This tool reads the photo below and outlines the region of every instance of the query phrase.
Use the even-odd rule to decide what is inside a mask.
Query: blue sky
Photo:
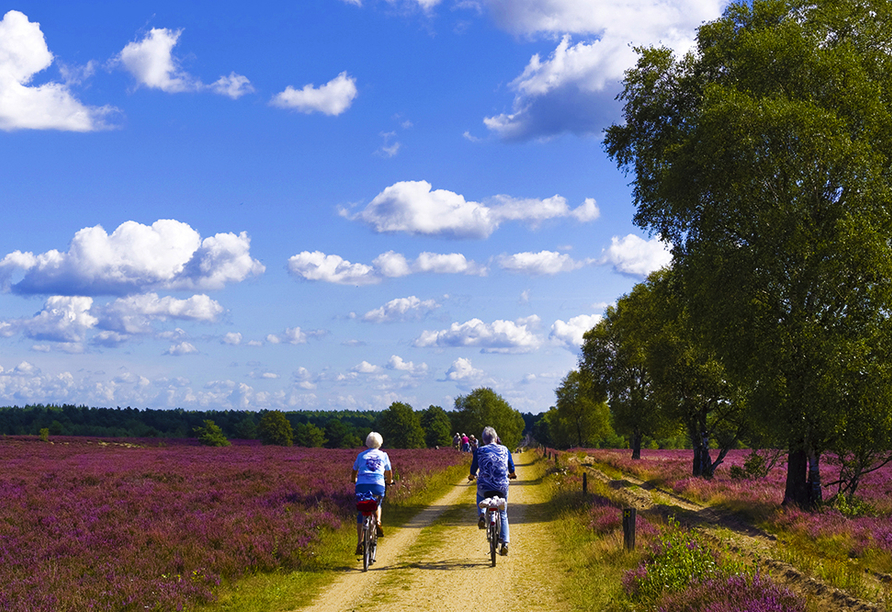
[[[303,0],[296,2],[71,1],[23,1],[0,10],[0,404],[52,403],[190,409],[383,409],[394,401],[451,408],[455,397],[482,385],[493,388],[521,412],[547,411],[562,377],[575,366],[582,335],[618,297],[670,260],[665,245],[633,226],[630,181],[606,158],[601,143],[603,127],[619,120],[619,80],[635,58],[632,45],[663,44],[682,52],[690,48],[698,25],[719,16],[724,4],[716,0]]]

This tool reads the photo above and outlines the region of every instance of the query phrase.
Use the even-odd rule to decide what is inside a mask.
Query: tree
[[[566,432],[570,433],[571,441],[570,445],[580,447],[594,447],[598,439],[607,435],[610,430],[609,417],[609,409],[606,403],[606,395],[596,396],[591,382],[579,370],[573,370],[566,375],[555,392],[557,397],[556,408],[558,419],[565,423]]]
[[[729,6],[721,19],[700,27],[695,51],[677,60],[668,49],[641,49],[638,64],[627,72],[622,95],[624,123],[609,127],[604,141],[609,154],[634,176],[635,222],[672,243],[675,266],[682,275],[692,324],[698,327],[734,382],[744,390],[753,416],[782,435],[789,452],[784,502],[810,508],[821,502],[820,455],[838,442],[842,418],[852,406],[868,407],[857,414],[887,413],[890,379],[882,364],[889,362],[889,314],[892,303],[892,54],[881,42],[892,39],[890,4],[872,0],[756,0]]]
[[[501,396],[489,388],[479,388],[464,396],[460,396],[455,399],[455,420],[459,430],[479,436],[485,426],[494,427],[503,444],[513,449],[520,443],[525,425],[523,416],[509,405]]]
[[[648,310],[652,305],[644,285],[637,285],[630,294],[619,299],[616,306],[608,307],[604,318],[585,334],[579,361],[579,369],[590,382],[596,393],[607,397],[613,426],[617,433],[628,436],[633,459],[640,459],[642,441],[645,435],[654,437],[669,431],[673,424],[656,400],[646,352],[648,338],[652,337],[654,321]]]
[[[643,297],[651,302],[648,312],[653,319],[653,327],[645,349],[647,363],[653,379],[653,391],[658,402],[669,418],[674,418],[684,426],[694,452],[692,474],[698,477],[711,478],[729,450],[736,447],[737,443],[748,430],[743,401],[728,380],[722,364],[694,330],[678,282],[678,277],[670,267],[651,274],[641,289]],[[718,457],[713,461],[709,452],[713,443],[718,443]]]
[[[230,445],[222,430],[213,420],[205,419],[202,426],[195,427],[194,430],[200,443],[206,446],[222,447]]]
[[[280,411],[267,411],[262,415],[257,428],[259,438],[264,445],[270,445],[291,446],[293,443],[293,429],[291,424],[285,415]]]
[[[257,437],[257,426],[252,415],[245,415],[235,426],[235,437],[242,439],[253,439]]]
[[[383,437],[386,445],[392,448],[425,448],[425,433],[422,428],[420,418],[410,405],[400,402],[393,402],[386,410],[382,411],[378,418],[376,427]]]
[[[427,447],[449,447],[452,443],[452,430],[449,416],[442,407],[431,405],[428,409],[422,412],[420,419],[420,423],[425,433],[425,442]]]
[[[311,423],[300,423],[294,427],[294,444],[301,447],[314,448],[319,448],[325,446],[327,442],[326,433],[324,430]]]
[[[323,445],[327,448],[356,448],[362,446],[362,442],[352,429],[346,425],[338,418],[332,418],[325,424],[324,435],[327,440]]]

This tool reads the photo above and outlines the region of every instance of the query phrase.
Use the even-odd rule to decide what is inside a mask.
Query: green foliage
[[[654,604],[665,592],[680,592],[692,584],[702,582],[708,579],[724,577],[744,573],[744,563],[724,558],[709,547],[704,538],[697,534],[682,529],[674,518],[670,518],[667,525],[650,559],[636,572],[630,575],[627,581],[629,594],[634,600]]]
[[[261,417],[258,427],[258,434],[259,438],[263,444],[268,445],[291,446],[293,443],[293,429],[291,424],[281,411],[266,411]]]
[[[489,388],[477,388],[467,395],[457,397],[455,401],[456,414],[454,422],[459,430],[479,437],[484,427],[490,426],[495,429],[503,444],[510,448],[514,448],[520,443],[525,424],[523,416],[509,405],[502,397]]]
[[[763,478],[767,476],[769,471],[769,466],[765,457],[760,454],[755,450],[752,450],[745,460],[743,467],[732,465],[729,471],[731,478],[736,479],[752,479]]]
[[[257,425],[252,415],[247,415],[237,423],[234,428],[233,433],[234,433],[233,437],[240,439],[255,439],[257,436]]]
[[[231,445],[229,441],[224,434],[221,428],[215,424],[213,420],[204,420],[202,426],[195,427],[194,430],[200,443],[205,446],[222,447]]]
[[[299,423],[294,429],[294,444],[301,447],[316,448],[320,448],[324,446],[326,442],[325,431],[311,423]]]
[[[410,405],[400,402],[393,402],[388,408],[380,413],[376,426],[378,431],[383,437],[385,445],[392,448],[425,448],[425,433],[419,416]]]
[[[333,418],[326,423],[324,431],[325,441],[322,445],[327,448],[356,448],[362,446],[362,442],[352,429],[337,418]],[[302,444],[297,445],[304,446]]]
[[[421,425],[425,433],[425,442],[427,447],[449,447],[452,443],[453,433],[449,416],[443,408],[439,406],[431,405],[429,408],[421,413]]]
[[[49,428],[41,428],[39,434],[42,441],[47,442],[49,439]]]
[[[552,437],[560,448],[574,447],[596,447],[598,441],[613,432],[610,422],[609,408],[602,394],[597,394],[590,378],[578,370],[573,370],[565,376],[557,390],[556,414],[557,420],[549,418],[553,426]]]

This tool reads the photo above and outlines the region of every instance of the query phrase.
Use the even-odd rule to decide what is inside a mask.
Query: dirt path
[[[518,479],[511,484],[509,495],[510,555],[498,558],[497,567],[490,566],[488,546],[483,532],[477,529],[474,509],[476,485],[465,482],[456,483],[446,495],[423,511],[401,529],[391,529],[379,543],[377,563],[367,572],[362,572],[360,563],[344,571],[311,605],[300,610],[316,612],[341,612],[379,610],[398,612],[434,610],[438,612],[463,612],[480,607],[495,610],[519,609],[520,601],[524,611],[559,612],[570,609],[561,594],[559,576],[549,524],[544,518],[547,495],[540,481],[544,471],[543,462],[534,463],[535,454],[528,452],[515,457]]]

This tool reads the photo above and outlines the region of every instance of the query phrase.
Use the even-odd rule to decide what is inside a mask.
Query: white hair
[[[486,426],[483,430],[481,436],[485,446],[493,443],[498,440],[498,436],[494,428],[490,426]]]
[[[383,437],[378,433],[373,431],[369,433],[366,439],[365,444],[368,448],[372,448],[379,449],[383,443]]]

